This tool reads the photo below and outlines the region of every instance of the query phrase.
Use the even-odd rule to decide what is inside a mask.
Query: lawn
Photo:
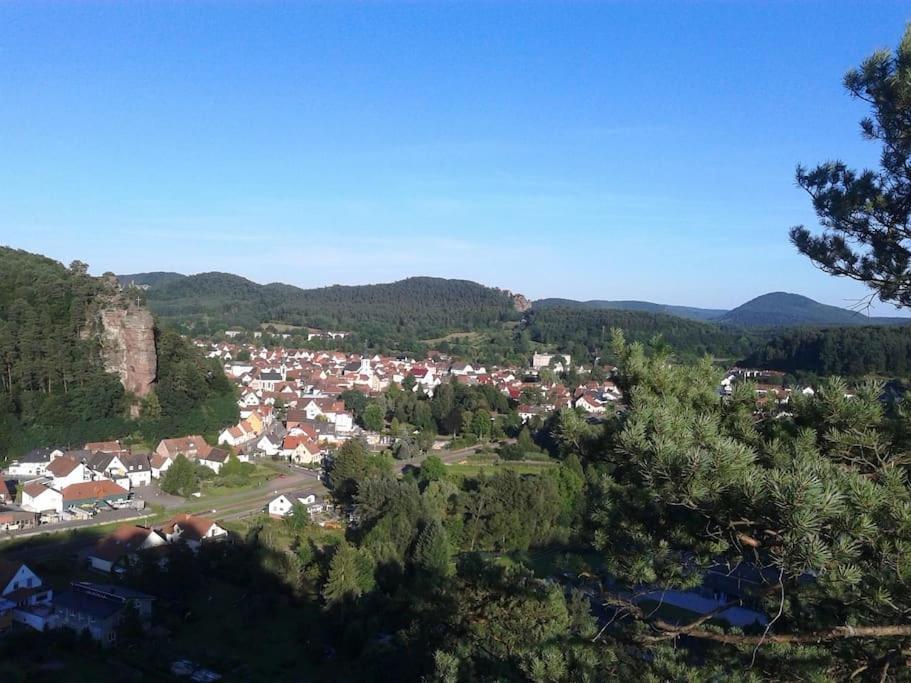
[[[241,485],[232,486],[224,484],[218,477],[201,482],[201,492],[204,498],[218,498],[241,492],[261,486],[278,475],[281,471],[272,466],[266,464],[256,463],[255,468]]]
[[[447,472],[456,477],[472,477],[483,473],[491,475],[504,470],[511,470],[521,474],[538,474],[559,464],[554,461],[528,462],[522,461],[518,462],[514,461],[499,460],[494,458],[490,460],[481,462],[474,462],[467,458],[465,462],[447,465]]]

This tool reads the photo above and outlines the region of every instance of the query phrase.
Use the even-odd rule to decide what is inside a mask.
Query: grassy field
[[[478,332],[455,332],[439,338],[431,339],[421,340],[422,343],[432,345],[447,342],[477,343],[483,338],[483,334]]]
[[[278,333],[289,333],[306,329],[301,326],[278,322],[267,322],[260,325],[261,331],[271,327]]]
[[[494,456],[468,456],[465,461],[453,464],[447,464],[447,471],[451,476],[464,477],[476,476],[481,473],[494,474],[499,471],[511,470],[521,474],[538,474],[559,464],[555,461],[544,460],[540,461],[511,461],[498,459]]]

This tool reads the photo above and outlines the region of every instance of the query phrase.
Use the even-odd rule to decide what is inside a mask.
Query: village
[[[161,440],[152,450],[118,441],[86,443],[77,449],[43,447],[11,461],[0,481],[0,533],[12,539],[49,531],[98,526],[110,530],[78,550],[79,577],[57,592],[25,561],[0,560],[0,631],[18,628],[84,630],[103,647],[116,644],[118,626],[129,615],[148,625],[156,597],[131,588],[122,579],[146,556],[166,567],[174,547],[197,553],[205,544],[231,542],[230,520],[258,514],[277,520],[303,515],[319,526],[344,529],[349,511],[337,506],[325,487],[325,467],[338,447],[352,439],[362,440],[374,453],[391,447],[395,438],[386,427],[368,429],[343,400],[354,391],[368,398],[381,396],[392,387],[430,398],[445,384],[490,387],[505,396],[519,424],[538,426],[556,411],[571,407],[594,424],[623,409],[622,393],[611,378],[614,369],[607,366],[605,379],[584,381],[571,391],[559,378],[573,367],[569,355],[535,353],[526,368],[482,367],[433,353],[424,358],[374,356],[232,343],[195,342],[205,354],[218,360],[236,387],[240,421],[223,429],[212,444],[199,435],[181,435]],[[233,498],[214,498],[195,490],[186,498],[163,493],[160,484],[179,460],[185,460],[216,478],[235,462],[262,468],[267,476]],[[733,368],[719,386],[719,395],[730,395],[737,381],[758,381],[756,393],[786,404],[789,392],[781,374]],[[464,462],[473,448],[451,450],[452,436],[435,436],[426,452],[440,453],[446,463]],[[174,673],[198,680],[217,680],[220,674],[182,659],[174,664]],[[418,461],[428,453],[416,453],[397,470]]]

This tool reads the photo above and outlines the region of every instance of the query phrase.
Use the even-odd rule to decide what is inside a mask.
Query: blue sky
[[[726,308],[765,292],[785,289],[841,306],[865,294],[863,287],[819,273],[787,243],[788,226],[816,223],[808,199],[793,183],[794,167],[838,157],[858,166],[874,164],[878,150],[860,139],[858,122],[866,110],[843,93],[841,75],[877,48],[895,46],[911,13],[907,2],[343,2],[308,3],[222,2],[43,3],[34,1],[0,3],[0,242],[63,260],[83,259],[96,271],[231,271],[261,282],[282,281],[303,286],[391,281],[413,274],[462,277],[540,297],[641,299]]]

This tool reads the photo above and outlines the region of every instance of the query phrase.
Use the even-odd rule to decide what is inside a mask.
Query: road
[[[319,472],[283,463],[275,463],[283,471],[258,487],[216,497],[205,497],[198,499],[186,499],[162,493],[156,486],[141,487],[137,490],[138,496],[150,504],[161,505],[166,512],[207,514],[218,519],[230,520],[244,517],[262,510],[270,500],[282,493],[303,492],[324,495],[328,493],[319,478]],[[58,523],[33,530],[0,534],[0,542],[94,527],[122,521],[154,518],[153,512],[143,513],[135,510],[104,511],[92,519]],[[94,542],[93,538],[87,537],[61,543],[54,543],[47,551],[54,555],[76,552]],[[445,463],[456,463],[477,452],[479,447],[475,446],[456,450],[432,452]],[[4,552],[4,556],[13,557],[20,554],[40,560],[40,548],[28,547],[23,549]],[[419,467],[424,458],[396,461],[396,470],[400,475],[408,466]]]

